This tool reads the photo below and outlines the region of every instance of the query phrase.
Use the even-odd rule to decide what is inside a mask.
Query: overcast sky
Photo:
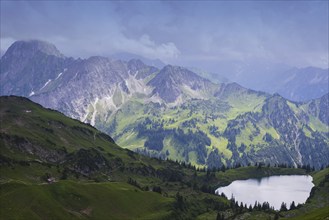
[[[313,66],[328,68],[328,1],[201,1],[133,1],[92,1],[1,1],[1,50],[6,50],[13,41],[25,39],[39,39],[48,41],[55,44],[64,55],[69,56],[86,58],[93,55],[100,55],[107,56],[114,53],[123,52],[135,53],[148,58],[158,58],[168,63],[189,66],[205,63],[214,63],[227,60],[240,61],[266,61],[282,63],[298,67]]]

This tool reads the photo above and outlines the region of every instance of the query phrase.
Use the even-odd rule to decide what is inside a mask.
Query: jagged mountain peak
[[[224,84],[227,90],[229,90],[231,92],[244,91],[249,90],[243,87],[237,83],[235,82],[233,82],[231,83]]]
[[[96,74],[94,73],[105,75],[103,76],[109,75],[113,75],[111,76],[115,78],[119,76],[122,77],[126,78],[128,76],[127,73],[126,63],[120,60],[115,60],[111,58],[100,56],[92,56],[85,60],[83,60],[77,64],[74,71],[77,72],[81,72],[88,73]]]
[[[185,69],[183,67],[171,65],[172,64],[169,64],[165,66],[164,65],[163,70],[168,70],[166,71],[170,70],[174,70]]]
[[[278,93],[274,93],[269,99],[276,100],[280,100],[282,101],[287,100],[285,98]]]
[[[87,59],[89,62],[110,62],[112,59],[106,57],[100,56],[92,56]]]
[[[210,82],[210,81],[200,76],[186,68],[180,66],[166,65],[163,69],[162,68],[157,76],[157,78],[168,80],[175,84],[188,84],[188,83],[193,81],[194,82],[199,81]]]
[[[143,62],[145,64],[149,66],[152,66],[160,69],[164,67],[166,64],[161,61],[162,60],[156,59],[152,59],[146,58],[140,55],[125,52],[121,52],[119,53],[114,54],[110,57],[112,57],[115,59],[119,59],[125,61],[135,60],[139,60]]]
[[[277,93],[273,94],[275,95],[270,96],[266,99],[264,104],[262,108],[263,113],[265,113],[272,117],[275,115],[277,115],[275,119],[273,119],[274,121],[280,119],[289,117],[294,118],[294,114],[290,107],[289,108],[288,102],[286,99],[279,94]]]
[[[132,68],[141,69],[146,67],[146,63],[145,65],[140,59],[132,59],[130,60],[129,60],[127,64],[128,64],[128,68]]]
[[[233,82],[234,83],[221,83],[217,92],[215,93],[215,97],[220,98],[229,98],[227,97],[233,94],[237,95],[237,94],[241,95],[243,93],[250,93],[252,92],[262,94],[264,93],[254,91],[252,90],[246,89],[246,88],[242,86],[237,83]]]
[[[86,70],[87,71],[91,71],[94,69],[103,69],[113,64],[114,63],[119,63],[119,61],[116,61],[106,57],[100,56],[92,56],[87,59],[82,61],[80,65],[81,68]]]
[[[318,119],[327,125],[329,125],[329,110],[328,112],[329,106],[329,93],[328,93],[317,99],[315,99],[306,103],[307,107],[309,113],[314,116],[320,118]]]
[[[277,93],[274,94],[270,96],[265,100],[267,104],[268,103],[273,104],[279,105],[278,104],[282,105],[282,104],[286,105],[287,103],[287,99],[286,99],[279,94]]]
[[[152,74],[156,72],[158,72],[158,68],[151,66],[146,65],[144,62],[139,59],[132,59],[127,62],[127,67],[130,75],[135,75],[136,79],[141,80],[139,79],[144,79]]]
[[[40,52],[49,55],[60,57],[64,57],[56,47],[56,46],[48,42],[39,40],[24,40],[20,41],[17,41],[12,44],[2,58],[7,59],[5,58],[9,56],[22,57],[32,57],[38,53]]]
[[[26,41],[17,41],[11,45],[1,59],[1,68],[0,73],[2,77],[0,85],[1,90],[0,95],[12,95],[31,96],[39,92],[47,86],[51,81],[61,74],[64,70],[73,60],[72,58],[67,58],[59,52],[59,51],[54,45],[44,41],[34,40],[30,40]]]
[[[160,72],[146,85],[154,87],[153,94],[161,97],[164,101],[168,103],[172,103],[176,101],[178,97],[182,95],[191,98],[198,98],[203,99],[205,94],[209,92],[207,91],[215,86],[215,85],[208,80],[199,76],[195,73],[183,67],[168,65],[161,69]]]
[[[167,74],[171,74],[184,73],[184,72],[188,73],[192,75],[196,75],[195,73],[191,71],[186,68],[180,66],[170,65],[170,64],[163,67],[163,69],[161,71]]]

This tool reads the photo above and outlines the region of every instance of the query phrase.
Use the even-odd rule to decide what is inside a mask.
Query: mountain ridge
[[[206,74],[207,78],[214,81],[221,80],[223,76],[248,88],[256,90],[264,91],[271,94],[278,93],[287,99],[293,101],[302,102],[317,98],[329,92],[329,68],[321,68],[309,66],[310,67],[296,67],[290,66],[280,63],[273,63],[259,60],[261,61],[227,62],[220,62],[215,66],[218,66],[216,72],[220,74]]]
[[[90,124],[111,135],[122,146],[147,155],[192,163],[200,167],[211,166],[219,167],[223,165],[232,166],[239,163],[246,164],[256,162],[270,163],[271,157],[275,158],[275,163],[286,163],[297,166],[309,164],[318,168],[329,163],[329,159],[326,155],[329,147],[326,107],[328,107],[328,95],[309,102],[298,103],[287,100],[278,95],[273,95],[244,88],[236,83],[216,84],[183,67],[167,65],[162,70],[146,65],[137,59],[126,62],[98,56],[94,56],[87,59],[56,58],[55,62],[47,62],[50,56],[44,55],[41,64],[38,56],[33,62],[27,63],[24,71],[8,68],[1,68],[1,80],[6,89],[1,91],[1,95],[12,94],[26,96],[48,108],[56,109],[71,117]],[[25,74],[28,79],[16,76],[13,80],[9,80],[9,71],[13,75]],[[48,70],[46,76],[35,79],[35,74],[40,74],[44,69]],[[314,160],[307,158],[307,153],[313,156]],[[6,59],[1,59],[1,64],[6,64]],[[42,89],[33,90],[37,86]],[[318,145],[319,151],[314,150]],[[38,80],[35,87],[34,80]],[[31,95],[31,89],[35,93]]]

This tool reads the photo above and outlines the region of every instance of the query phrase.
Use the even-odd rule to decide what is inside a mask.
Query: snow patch
[[[101,100],[100,100],[102,108],[105,109],[106,109],[106,111],[112,110],[114,111],[118,110],[118,107],[114,104],[113,99],[113,96],[114,95],[105,97]]]
[[[61,73],[63,72],[59,73],[57,77],[54,79],[56,80],[63,74]]]
[[[205,98],[201,93],[196,90],[194,90],[188,86],[186,85],[182,85],[181,88],[186,94],[192,98],[202,99],[206,99]]]
[[[91,120],[91,125],[94,126],[95,124],[95,120],[97,112],[97,110],[96,106],[99,99],[98,100],[98,96],[95,100],[95,102],[93,104],[93,109],[94,109]]]
[[[132,94],[136,93],[149,94],[151,93],[151,88],[147,86],[143,80],[139,80],[134,77],[135,76],[129,75],[125,82],[128,88],[131,93]]]
[[[182,95],[180,95],[176,98],[175,102],[171,103],[168,103],[168,107],[171,107],[169,108],[173,107],[178,106],[184,103],[184,99]]]
[[[41,90],[47,86],[47,85],[53,80],[49,79],[40,90]]]
[[[88,115],[89,115],[89,114],[88,110],[85,115],[81,120],[81,121],[85,123]]]
[[[156,94],[152,96],[146,100],[145,104],[147,103],[151,103],[150,102],[162,104],[163,102],[163,100],[158,96],[160,95]]]

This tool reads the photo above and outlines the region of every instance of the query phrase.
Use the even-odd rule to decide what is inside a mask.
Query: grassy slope
[[[190,114],[190,109],[194,109],[195,105],[194,101],[191,101],[187,108],[168,108],[160,110],[148,105],[136,104],[140,102],[138,101],[127,103],[123,107],[123,111],[116,113],[115,118],[121,123],[115,130],[113,134],[116,138],[117,143],[121,146],[129,149],[144,148],[144,143],[146,139],[142,137],[138,138],[135,131],[133,131],[133,125],[142,121],[147,117],[155,121],[159,121],[164,120],[164,129],[172,129],[180,127],[186,132],[188,129],[181,126],[184,122],[197,119],[198,120],[206,118],[204,122],[198,121],[198,125],[199,129],[206,132],[208,130],[208,126],[213,125],[217,126],[222,132],[226,129],[227,119],[222,118],[218,118],[215,120],[210,120],[205,117],[206,114],[210,115],[210,109],[207,109],[207,104],[201,103],[201,107],[194,110],[193,114]],[[231,151],[227,149],[227,139],[223,138],[219,139],[212,135],[208,135],[212,142],[212,146],[219,149],[229,159],[231,155]],[[164,149],[160,152],[164,153],[168,150],[170,154],[169,158],[175,160],[184,161],[183,157],[171,143],[169,136],[164,143]],[[221,105],[218,105],[212,102],[214,112],[218,112],[214,115],[223,115],[223,109]],[[197,163],[196,159],[192,156],[189,162],[198,166],[202,165]],[[236,116],[236,108],[234,108],[233,112],[227,112],[232,117]],[[198,129],[192,128],[192,132]],[[209,147],[208,154],[212,148]],[[171,120],[176,120],[173,122],[169,121]]]
[[[226,164],[226,159],[231,161],[232,152],[228,147],[228,140],[223,134],[229,121],[235,119],[239,116],[248,112],[261,112],[266,99],[266,95],[259,95],[252,93],[246,93],[242,92],[239,96],[229,96],[222,99],[206,100],[190,100],[180,106],[170,108],[168,107],[156,107],[151,104],[144,104],[143,100],[136,99],[125,104],[120,111],[114,113],[109,121],[116,119],[121,123],[111,132],[119,145],[132,150],[139,149],[145,149],[144,144],[147,139],[145,136],[138,136],[137,125],[148,118],[154,123],[158,123],[163,121],[163,129],[168,130],[176,128],[182,128],[186,134],[189,130],[194,132],[199,130],[205,132],[212,142],[207,148],[207,157],[215,148],[220,152],[222,163]],[[239,148],[243,143],[246,147],[246,153],[252,149],[256,151],[272,146],[264,140],[265,134],[270,134],[275,141],[281,142],[279,133],[268,120],[269,114],[253,125],[249,122],[243,127],[240,122],[236,127],[242,131],[236,135],[235,145]],[[305,106],[297,107],[295,103],[287,101],[289,108],[293,111],[296,116],[306,114],[310,119],[307,123],[308,126],[301,125],[301,121],[299,124],[306,136],[314,139],[312,132],[327,132],[328,128],[317,118],[308,114]],[[175,160],[189,162],[199,167],[203,167],[206,165],[199,162],[192,149],[189,153],[189,160],[187,161],[181,150],[177,150],[180,148],[169,134],[164,140],[164,148],[158,153],[163,155],[169,153],[168,158]],[[210,132],[209,126],[216,126],[218,135],[216,136]],[[193,122],[197,125],[182,126],[188,122]],[[323,138],[327,141],[327,138]],[[173,143],[176,143],[175,147]]]
[[[65,147],[68,152],[83,148],[89,148],[92,146],[110,146],[105,149],[112,153],[119,154],[124,157],[123,151],[113,143],[109,143],[107,139],[97,136],[103,133],[88,125],[79,122],[79,121],[68,118],[56,111],[43,109],[40,105],[27,101],[22,98],[9,99],[5,97],[1,97],[1,107],[0,111],[1,123],[1,133],[30,138],[31,142],[35,142],[44,145],[53,149],[60,149]]]
[[[78,218],[85,219],[131,219],[132,215],[136,219],[162,219],[170,214],[170,206],[174,199],[168,198],[163,198],[160,194],[152,192],[145,192],[125,183],[81,183],[70,181],[61,181],[53,184],[37,185],[29,185],[16,182],[12,182],[1,184],[1,196],[0,203],[2,219],[74,219]]]
[[[123,219],[126,212],[129,219],[135,217],[155,219],[164,218],[171,214],[170,218],[190,219],[199,216],[211,216],[216,213],[218,204],[229,204],[224,198],[199,191],[202,185],[209,186],[214,189],[219,186],[228,184],[237,179],[244,179],[283,174],[304,174],[305,170],[293,169],[244,167],[223,172],[219,172],[209,176],[204,172],[197,172],[180,166],[176,163],[157,160],[132,153],[120,148],[111,142],[108,136],[102,136],[100,132],[90,126],[68,118],[58,112],[47,110],[23,98],[9,98],[1,97],[0,114],[1,123],[0,150],[1,154],[0,167],[0,184],[1,218],[5,219],[25,217],[29,219],[52,218],[56,219],[71,218],[87,218],[108,219],[108,217]],[[73,173],[68,173],[68,180],[62,181],[52,184],[44,184],[41,178],[47,172],[57,180],[61,177],[63,171],[68,165],[49,162],[32,153],[25,152],[15,147],[15,143],[6,141],[3,134],[26,138],[31,143],[49,150],[66,148],[69,154],[83,148],[96,150],[110,162],[120,159],[123,163],[119,166],[113,167],[110,173],[105,173],[101,170],[91,174],[78,177]],[[129,177],[135,179],[141,187],[149,187],[160,186],[162,190],[162,195],[140,190],[125,183]],[[174,208],[175,196],[178,191],[184,198],[185,204],[184,209],[178,210]],[[180,179],[167,179],[172,174],[179,175]],[[3,156],[14,160],[7,163]],[[152,170],[159,171],[157,175],[152,174]],[[145,205],[139,201],[149,200]],[[103,181],[98,184],[94,181]],[[321,180],[320,176],[316,178]]]
[[[123,166],[138,170],[145,168],[145,164],[166,169],[158,160],[147,158],[136,154],[132,154],[112,143],[110,138],[90,126],[69,118],[58,112],[45,109],[38,105],[24,98],[12,97],[1,97],[0,101],[1,131],[0,185],[1,189],[0,194],[1,219],[43,219],[47,218],[56,219],[84,218],[103,219],[125,219],[129,218],[158,219],[168,216],[171,212],[168,207],[172,207],[173,199],[164,197],[157,193],[144,191],[125,183],[130,176],[135,176],[134,172],[124,171]],[[69,172],[66,181],[61,180],[53,184],[45,184],[42,177],[47,173],[58,181],[61,177],[64,170],[71,166],[61,162],[52,162],[34,152],[30,152],[23,148],[18,147],[18,145],[35,146],[48,152],[66,149],[67,154],[74,153],[81,149],[95,149],[109,161],[120,160],[123,165],[112,167],[110,174],[105,174],[99,171],[85,175]],[[149,178],[155,184],[160,183],[160,179],[150,176]],[[107,181],[103,183],[94,183],[98,179]],[[23,144],[15,141],[24,139]],[[139,179],[143,179],[142,175],[138,174]],[[107,182],[108,180],[121,182]]]

